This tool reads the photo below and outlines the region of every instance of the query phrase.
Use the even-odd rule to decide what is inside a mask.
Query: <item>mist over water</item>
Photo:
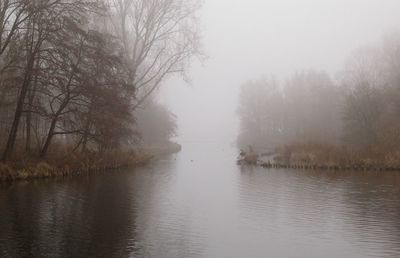
[[[400,254],[400,0],[203,0],[147,0],[103,0],[104,6],[92,5],[85,1],[53,0],[12,2],[0,0],[0,11],[7,6],[7,12],[0,12],[0,153],[4,153],[0,162],[0,257],[138,257],[175,258],[310,257],[397,258]],[[17,24],[12,36],[12,22],[4,24],[2,18],[18,9],[24,18],[10,14],[7,18]],[[36,9],[36,2],[52,3]],[[2,45],[10,34],[10,46]],[[32,52],[36,43],[38,52]]]
[[[379,43],[384,36],[399,31],[400,21],[398,14],[400,4],[397,0],[369,1],[324,0],[320,1],[310,0],[299,1],[293,0],[274,1],[242,0],[231,1],[225,0],[206,1],[200,13],[203,41],[203,50],[207,57],[203,62],[194,63],[190,71],[190,87],[186,82],[176,79],[169,80],[161,90],[160,99],[167,104],[178,117],[179,137],[193,139],[209,138],[235,142],[239,130],[236,112],[240,86],[247,81],[273,77],[283,82],[293,73],[310,70],[325,71],[335,80],[340,80],[342,70],[349,56],[358,48]]]
[[[373,257],[395,258],[399,256],[400,179],[398,174],[393,172],[325,171],[266,170],[258,167],[235,165],[236,149],[209,142],[189,142],[180,154],[165,157],[144,168],[133,169],[83,179],[73,178],[62,180],[39,181],[27,184],[23,182],[0,187],[0,208],[3,212],[0,218],[0,256],[9,257],[162,257],[168,258],[181,257],[309,257],[350,257],[354,258]]]

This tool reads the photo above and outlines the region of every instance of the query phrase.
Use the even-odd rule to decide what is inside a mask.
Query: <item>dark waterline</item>
[[[116,174],[101,175],[84,178],[58,179],[45,181],[21,182],[0,186],[0,257],[226,257],[400,257],[400,174],[392,172],[328,172],[289,170],[269,170],[251,167],[239,167],[234,164],[237,152],[234,148],[215,144],[190,142],[185,144],[183,151],[179,154],[166,157],[145,168],[133,169]]]

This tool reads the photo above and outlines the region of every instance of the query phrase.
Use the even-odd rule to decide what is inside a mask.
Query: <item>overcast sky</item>
[[[204,51],[209,58],[201,64],[195,62],[190,71],[191,85],[178,79],[171,79],[164,85],[160,95],[161,101],[167,104],[178,117],[179,135],[180,141],[191,140],[218,140],[226,142],[235,142],[237,133],[237,122],[235,114],[239,87],[244,81],[275,75],[279,78],[284,78],[295,71],[311,69],[324,70],[334,76],[342,68],[347,56],[355,49],[362,46],[378,43],[384,35],[396,30],[400,30],[400,0],[206,0],[201,12],[201,22]]]

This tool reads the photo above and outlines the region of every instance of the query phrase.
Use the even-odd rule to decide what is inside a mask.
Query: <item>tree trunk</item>
[[[52,139],[54,135],[54,131],[59,117],[68,104],[69,100],[69,95],[68,93],[66,98],[61,105],[58,110],[54,115],[52,119],[51,123],[47,136],[45,143],[40,153],[40,158],[44,158],[46,155],[49,147],[51,143]]]
[[[92,105],[90,105],[87,117],[87,120],[85,126],[84,132],[82,140],[82,145],[81,152],[85,152],[87,149],[87,143],[90,129],[91,121]]]
[[[47,152],[51,143],[52,139],[54,135],[54,131],[58,118],[58,116],[55,116],[52,120],[47,136],[45,143],[41,149],[40,158],[44,158],[47,154]]]
[[[28,112],[26,115],[26,138],[25,149],[26,153],[30,153],[31,147],[31,126],[32,116],[31,112]]]
[[[88,133],[89,133],[88,130],[88,125],[85,129],[84,134],[82,140],[82,145],[81,152],[83,153],[87,151],[87,147]]]
[[[34,62],[34,54],[29,60],[27,66],[27,70],[25,74],[24,79],[18,99],[16,110],[15,110],[13,122],[9,134],[5,149],[3,153],[2,160],[5,161],[9,159],[13,151],[15,143],[20,122],[23,111],[24,102],[25,100],[30,83],[31,80],[32,70]]]
[[[25,149],[26,153],[30,153],[31,149],[31,138],[32,116],[31,107],[32,107],[36,92],[38,81],[38,77],[37,73],[34,77],[34,82],[32,90],[29,92],[28,99],[28,106],[29,110],[27,111],[26,118],[26,138]],[[35,71],[39,69],[39,63],[40,57],[36,59]]]

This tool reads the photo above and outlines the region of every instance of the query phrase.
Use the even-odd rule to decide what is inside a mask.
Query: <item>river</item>
[[[306,257],[400,257],[400,174],[393,172],[343,172],[263,169],[256,167],[240,167],[235,164],[237,150],[229,145],[221,145],[210,142],[186,142],[181,153],[164,157],[145,167],[94,176],[5,184],[0,187],[0,257],[7,257],[186,257]]]

